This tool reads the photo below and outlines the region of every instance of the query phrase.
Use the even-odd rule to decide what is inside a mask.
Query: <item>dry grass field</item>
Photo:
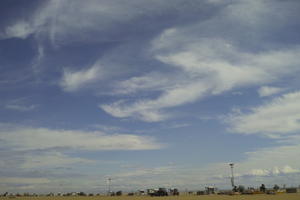
[[[160,197],[138,196],[129,196],[109,197],[105,196],[83,197],[20,197],[12,198],[4,197],[0,197],[0,200],[8,199],[33,200],[300,200],[300,193],[295,193],[297,194],[287,194],[267,195],[263,194],[255,195],[237,195],[233,196],[223,195],[209,195],[197,196],[189,195],[185,196],[185,195],[178,196]]]

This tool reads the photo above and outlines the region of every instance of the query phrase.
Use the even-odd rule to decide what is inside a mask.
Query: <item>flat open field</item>
[[[300,193],[295,193],[297,194],[288,194],[266,195],[262,194],[254,195],[237,195],[233,196],[223,195],[207,195],[197,196],[189,195],[162,197],[137,196],[129,196],[109,197],[105,196],[83,197],[17,197],[12,199],[29,200],[300,200]],[[13,198],[4,197],[0,197],[1,200],[7,199],[11,199]]]

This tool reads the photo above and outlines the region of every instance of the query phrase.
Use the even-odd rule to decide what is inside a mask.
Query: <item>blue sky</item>
[[[300,1],[262,0],[225,1],[217,0],[168,1],[150,0],[87,0],[57,0],[47,1],[3,0],[0,6],[0,89],[1,93],[0,106],[0,168],[0,191],[23,192],[60,192],[75,191],[98,192],[107,191],[107,179],[112,177],[112,189],[117,190],[132,190],[161,187],[176,187],[182,189],[202,189],[210,184],[222,188],[230,188],[230,171],[228,163],[235,162],[236,185],[257,186],[263,183],[270,187],[275,184],[291,186],[299,186],[300,170],[299,152],[300,132],[300,39],[299,35],[300,27],[299,17]]]

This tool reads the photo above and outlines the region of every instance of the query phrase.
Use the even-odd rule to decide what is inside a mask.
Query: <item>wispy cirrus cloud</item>
[[[29,98],[23,97],[24,98],[13,99],[8,101],[4,103],[3,102],[3,107],[6,109],[18,111],[22,112],[35,110],[35,109],[39,107],[39,105],[35,104],[30,104],[29,102]]]
[[[9,104],[5,105],[6,110],[7,109],[19,111],[28,111],[33,110],[38,107],[36,106],[38,105],[24,105],[12,104]]]
[[[124,91],[123,94],[153,90],[158,92],[151,97],[137,100],[133,102],[119,101],[115,103],[99,105],[103,110],[115,117],[131,117],[145,121],[161,121],[170,118],[166,109],[180,106],[198,101],[208,96],[219,95],[231,90],[268,84],[281,80],[299,73],[299,62],[297,58],[300,54],[300,48],[296,45],[284,46],[278,41],[265,41],[264,34],[281,33],[279,26],[269,24],[276,18],[288,27],[290,13],[286,12],[279,16],[275,14],[278,4],[270,6],[267,2],[256,1],[244,2],[228,4],[211,18],[204,18],[185,26],[176,26],[166,29],[152,41],[150,51],[153,58],[162,63],[164,67],[169,67],[168,73],[161,73],[160,77],[168,78],[154,79],[152,73],[124,81],[116,91]],[[254,49],[247,41],[257,44],[258,49]],[[124,90],[124,85],[128,86],[129,90]],[[261,45],[263,39],[265,46]],[[271,48],[275,44],[277,48]],[[285,4],[289,7],[293,5]]]
[[[133,117],[145,121],[152,122],[161,121],[166,119],[170,117],[167,113],[162,112],[162,109],[182,105],[187,103],[191,103],[200,97],[206,92],[208,86],[202,81],[198,83],[191,83],[187,85],[181,86],[176,87],[166,91],[157,99],[149,100],[147,99],[135,102],[135,103],[117,102],[111,104],[101,105],[100,106],[103,110],[112,115],[116,117]]]
[[[50,151],[48,152],[43,152],[39,154],[25,154],[23,157],[24,162],[21,163],[18,167],[21,169],[27,169],[31,170],[36,169],[49,168],[70,167],[75,164],[78,165],[82,164],[83,165],[89,165],[95,163],[95,161],[93,160],[77,157],[72,157],[65,154],[61,152],[54,151]]]
[[[10,184],[13,183],[18,184],[16,183],[23,184],[38,184],[49,183],[50,181],[49,179],[43,178],[32,178],[16,177],[8,177],[4,178],[0,178],[1,182],[4,183]]]
[[[12,30],[8,37],[17,37],[24,38],[33,33],[39,38],[50,38],[53,44],[63,45],[73,41],[114,41],[119,36],[107,33],[115,32],[119,25],[128,27],[140,25],[131,22],[141,17],[154,16],[153,20],[162,17],[161,13],[173,13],[175,7],[177,12],[184,12],[186,17],[178,18],[184,21],[192,16],[186,14],[186,9],[197,13],[201,16],[184,26],[175,23],[171,25],[162,24],[159,30],[164,30],[152,41],[152,47],[149,47],[149,39],[144,40],[143,49],[151,49],[152,58],[169,68],[166,73],[154,71],[138,76],[131,77],[126,80],[118,81],[113,90],[112,94],[131,94],[141,92],[155,91],[157,93],[149,98],[128,102],[105,104],[101,103],[100,107],[105,111],[115,117],[131,117],[147,121],[162,121],[170,117],[166,111],[167,109],[195,102],[207,96],[220,94],[238,87],[246,87],[256,85],[261,85],[276,81],[297,71],[299,47],[293,45],[286,47],[277,41],[275,51],[268,46],[271,42],[272,37],[267,37],[268,41],[264,42],[265,46],[260,44],[267,39],[263,37],[274,32],[280,35],[284,27],[290,25],[290,16],[296,11],[292,3],[283,5],[289,9],[284,9],[280,15],[274,14],[281,4],[277,2],[271,5],[266,1],[237,2],[225,1],[221,3],[219,1],[185,2],[184,7],[180,6],[183,2],[178,0],[171,5],[167,2],[128,1],[124,3],[99,1],[90,0],[88,4],[80,1],[50,1],[46,3],[26,22],[18,22],[6,28],[7,31]],[[111,81],[112,77],[106,74],[110,66],[100,66],[97,64],[77,70],[65,68],[59,84],[66,92],[74,92],[92,85],[94,86],[105,77]],[[257,51],[246,42],[258,45]],[[207,8],[211,10],[212,15],[203,11]],[[277,24],[271,23],[275,19],[281,22]],[[121,55],[109,55],[115,57]]]
[[[101,73],[101,69],[99,66],[95,65],[87,69],[83,69],[79,71],[73,71],[69,69],[68,68],[64,69],[63,76],[60,82],[60,86],[66,91],[74,91],[86,86],[96,81],[102,77],[104,76]]]
[[[170,89],[172,89],[172,84],[176,84],[179,80],[175,81],[173,76],[168,75],[156,72],[152,72],[154,73],[150,73],[143,76],[132,77],[129,79],[123,81],[119,81],[114,84],[113,88],[113,94],[122,95],[131,94],[135,94],[141,92],[141,93],[147,91],[147,92],[156,91],[164,91]]]
[[[160,89],[160,95],[155,99],[149,99],[139,100],[133,103],[119,102],[108,105],[100,105],[100,107],[108,113],[116,117],[132,117],[146,121],[160,121],[169,117],[163,110],[167,108],[179,106],[197,101],[208,96],[221,94],[232,89],[259,85],[276,81],[285,76],[290,75],[299,71],[297,58],[300,54],[300,51],[298,47],[288,50],[270,51],[259,53],[253,53],[241,52],[227,41],[215,39],[194,39],[190,42],[180,40],[180,36],[175,36],[178,40],[170,44],[176,44],[184,42],[180,45],[186,48],[174,52],[175,47],[173,45],[164,47],[161,51],[163,41],[154,41],[160,45],[155,57],[160,61],[175,69],[180,70],[183,74],[178,81],[171,81],[167,82],[157,81],[155,87]],[[153,85],[146,82],[140,82],[139,87],[134,88],[147,89]],[[179,76],[175,75],[171,80],[175,80]],[[176,31],[171,33],[177,35]]]
[[[263,86],[259,88],[258,91],[259,96],[262,97],[270,96],[276,94],[277,94],[285,90],[285,88],[273,87],[267,86]]]
[[[24,21],[19,21],[17,23],[7,27],[5,33],[3,37],[6,38],[19,38],[23,39],[27,38],[27,37],[35,32],[35,29],[28,23]]]
[[[1,127],[0,137],[2,146],[10,149],[19,150],[51,149],[52,148],[66,148],[86,150],[95,150],[93,151],[102,150],[146,150],[157,149],[162,148],[162,144],[156,142],[155,138],[145,136],[141,136],[129,134],[111,134],[109,135],[102,132],[88,132],[84,131],[64,130],[53,130],[45,128],[17,127],[10,126]]]
[[[249,113],[234,114],[230,117],[228,121],[231,126],[232,131],[239,133],[246,134],[260,134],[265,135],[271,137],[279,137],[290,134],[297,133],[300,129],[300,117],[299,113],[300,103],[300,91],[288,93],[278,97],[274,98],[271,102],[267,102],[263,105],[252,108]]]
[[[83,155],[74,155],[74,152],[84,152],[91,151],[95,152],[104,151],[113,151],[115,150],[122,151],[155,150],[165,148],[165,144],[160,143],[154,137],[129,134],[109,134],[99,131],[56,130],[52,129],[20,126],[13,124],[0,124],[0,141],[1,147],[0,156],[1,154],[0,167],[4,171],[0,173],[1,187],[10,190],[28,190],[35,191],[35,189],[50,191],[48,189],[59,190],[56,182],[66,182],[70,181],[70,177],[66,180],[62,180],[60,176],[67,176],[71,174],[89,179],[89,173],[85,171],[81,172],[81,167],[99,168],[99,162],[103,167],[103,164],[118,165],[118,162],[87,158]],[[66,186],[67,190],[75,186]],[[77,184],[76,187],[84,187]]]
[[[159,17],[164,17],[164,13],[183,13],[186,15],[178,15],[177,19],[188,19],[192,17],[191,13],[198,13],[205,8],[210,9],[218,5],[209,1],[187,2],[184,1],[185,6],[181,6],[183,2],[182,0],[176,0],[171,4],[168,2],[138,0],[124,1],[104,1],[90,0],[86,3],[79,0],[68,1],[62,1],[52,0],[43,3],[26,21],[22,20],[18,20],[14,23],[10,23],[6,28],[3,34],[2,38],[11,38],[15,37],[24,39],[31,34],[44,38],[45,37],[49,38],[53,44],[61,45],[73,41],[97,41],[118,40],[120,34],[112,33],[120,27],[129,27],[144,26],[144,22],[140,23],[137,19],[145,17],[151,22]],[[123,28],[123,34],[129,35],[132,31]],[[147,28],[157,26],[153,23],[149,23]],[[189,13],[184,12],[190,8],[195,8]]]
[[[163,175],[170,172],[174,170],[174,167],[170,166],[163,166],[163,167],[145,168],[140,168],[130,171],[124,172],[117,174],[112,175],[117,178],[122,178],[139,177],[147,177],[147,176],[151,177],[159,175]]]
[[[294,184],[296,183],[295,178],[299,177],[300,173],[300,163],[296,160],[294,158],[298,153],[300,149],[299,142],[300,137],[299,136],[300,126],[299,122],[300,118],[299,114],[299,104],[300,94],[298,90],[275,97],[261,105],[250,108],[248,111],[243,111],[232,113],[225,121],[230,127],[231,132],[239,134],[254,134],[271,139],[275,142],[276,146],[262,148],[255,151],[245,153],[246,159],[242,161],[237,162],[237,168],[239,168],[237,176],[240,176],[240,180],[249,180],[254,177],[253,181],[255,181],[255,177],[264,177],[263,181],[269,181],[270,183],[287,179],[291,180]]]

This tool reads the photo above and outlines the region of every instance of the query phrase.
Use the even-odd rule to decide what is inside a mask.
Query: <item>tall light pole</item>
[[[233,167],[234,169],[234,163],[230,163],[229,166],[230,164],[231,172],[231,182],[233,189],[235,187],[234,180]]]
[[[108,179],[108,195],[110,195],[111,191],[111,180],[113,179],[109,178]]]

